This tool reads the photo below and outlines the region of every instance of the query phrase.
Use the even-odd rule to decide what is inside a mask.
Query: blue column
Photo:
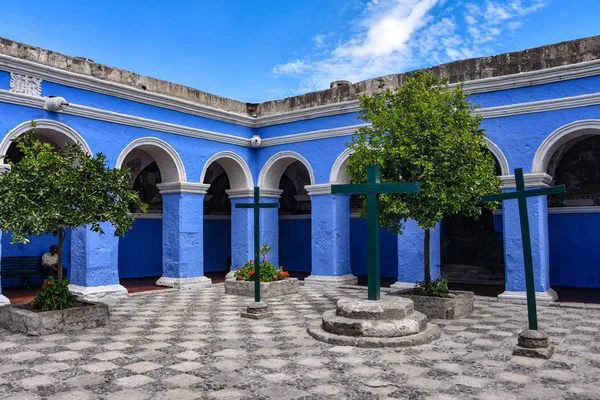
[[[419,227],[416,221],[412,220],[407,220],[402,234],[398,236],[398,282],[392,285],[392,289],[402,289],[414,287],[416,282],[424,280],[424,230]],[[435,228],[430,231],[430,260],[431,278],[435,279],[440,277],[440,268],[441,260],[440,243],[441,223],[438,223]]]
[[[350,254],[350,232],[349,195],[344,195],[325,193],[312,193],[309,185],[308,189],[311,197],[312,267],[311,275],[305,279],[305,283],[333,285],[351,285],[357,283],[357,278],[351,273]]]
[[[265,209],[260,209],[260,229],[261,245],[267,243],[271,248],[270,252],[266,256],[269,261],[276,266],[279,265],[279,209],[275,208]],[[275,197],[260,197],[260,203],[275,203],[279,201],[279,196]],[[253,224],[251,226],[253,230]]]
[[[203,286],[210,286],[211,280],[204,276],[203,243],[203,204],[206,191],[198,192],[199,191],[189,192],[169,190],[164,191],[161,184],[161,189],[163,204],[163,276],[157,281],[157,285],[181,288],[189,288]]]
[[[1,284],[1,275],[0,277],[0,305],[8,304],[10,303],[9,299],[2,295]],[[3,234],[1,230],[0,233],[0,257],[1,259],[2,251],[2,236]],[[0,272],[1,274],[1,270]]]
[[[114,236],[115,228],[109,223],[100,223],[105,234],[100,234],[89,230],[89,226],[81,226],[72,230],[71,239],[71,260],[70,283],[69,288],[71,292],[81,299],[93,301],[98,301],[127,295],[127,290],[119,284],[118,267],[118,237]]]
[[[499,299],[508,301],[517,300],[526,300],[525,276],[519,214],[517,200],[509,200],[503,202],[502,208],[505,268],[505,292],[499,295]],[[549,251],[548,218],[547,196],[527,198],[532,250],[536,299],[541,302],[548,302],[557,300],[556,292],[550,288],[549,271]],[[515,189],[505,189],[506,193]]]
[[[232,261],[231,270],[235,271],[238,266],[243,266],[245,263],[254,258],[253,237],[254,221],[253,210],[246,208],[236,208],[235,204],[250,203],[254,201],[252,197],[240,197],[236,198],[230,196],[231,206],[231,257]]]

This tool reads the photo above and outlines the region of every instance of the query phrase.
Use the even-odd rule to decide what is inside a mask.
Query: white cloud
[[[446,0],[372,0],[364,4],[352,31],[353,35],[335,47],[327,48],[325,41],[333,44],[332,34],[315,36],[312,40],[319,51],[286,63],[276,65],[271,72],[277,75],[290,76],[299,79],[298,88],[287,93],[312,91],[328,88],[331,81],[344,79],[356,82],[370,78],[404,71],[421,66],[441,63],[463,58],[474,57],[491,53],[503,35],[512,33],[522,25],[526,16],[544,7],[546,3],[542,0],[472,0],[464,2],[451,3],[443,10]]]

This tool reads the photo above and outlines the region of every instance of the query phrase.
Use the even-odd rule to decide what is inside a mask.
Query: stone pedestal
[[[243,312],[239,315],[244,318],[255,319],[262,319],[267,318],[272,316],[273,314],[270,308],[267,303],[261,302],[254,302],[248,306],[246,312]]]
[[[315,339],[335,345],[345,345],[361,347],[405,347],[425,344],[441,337],[441,330],[435,325],[427,324],[427,319],[424,314],[414,311],[414,305],[410,299],[402,298],[391,298],[375,301],[358,299],[342,298],[337,302],[337,309],[325,312],[320,326],[308,327],[308,333]]]
[[[542,331],[525,329],[519,333],[518,344],[513,351],[513,355],[544,359],[548,359],[554,354],[554,346],[549,343],[548,335]]]

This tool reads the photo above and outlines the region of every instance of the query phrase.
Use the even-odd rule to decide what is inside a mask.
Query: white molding
[[[348,101],[318,106],[307,109],[297,110],[266,116],[256,118],[254,126],[256,128],[293,122],[297,121],[322,117],[346,113],[360,112],[360,103],[357,99],[352,101]]]
[[[589,94],[557,98],[553,99],[519,103],[479,109],[475,111],[485,119],[489,119],[510,116],[543,112],[582,107],[591,106],[600,104],[600,93]]]
[[[300,214],[296,215],[279,215],[279,220],[311,220],[312,218],[312,214]]]
[[[205,288],[210,288],[212,285],[212,280],[204,276],[199,277],[181,278],[165,277],[163,276],[157,280],[156,285],[159,286],[163,286],[175,288],[183,290],[189,290]]]
[[[498,301],[501,302],[523,304],[527,304],[527,293],[519,291],[505,291],[498,296]],[[551,288],[543,292],[535,292],[536,303],[543,305],[547,305],[558,300],[558,296],[555,290]]]
[[[336,159],[331,170],[329,181],[330,183],[341,184],[350,184],[350,178],[345,168],[349,157],[354,151],[354,149],[349,147],[344,150]]]
[[[127,157],[131,151],[138,148],[149,154],[157,164],[161,172],[162,179],[166,182],[183,182],[187,181],[185,168],[182,160],[178,153],[170,144],[163,140],[155,137],[140,137],[132,141],[122,150],[117,159],[116,168],[122,168]]]
[[[192,137],[247,147],[251,146],[250,138],[246,138],[175,124],[124,114],[104,110],[70,103],[61,113],[118,124],[148,129],[163,132]],[[0,102],[32,107],[41,109],[45,109],[45,99],[10,92],[0,89]]]
[[[232,190],[245,189],[253,189],[253,178],[250,168],[242,157],[236,153],[231,151],[221,151],[210,157],[206,162],[201,173],[200,182],[203,183],[208,169],[213,162],[217,162],[225,171],[229,180]]]
[[[487,137],[485,137],[485,141],[486,141],[488,146],[488,150],[490,151],[497,161],[500,167],[502,175],[510,175],[510,170],[509,166],[508,161],[505,155],[499,147]]]
[[[265,147],[286,144],[308,141],[353,135],[358,128],[364,126],[370,126],[370,124],[360,124],[356,125],[334,128],[313,131],[274,137],[262,139],[261,147]]]
[[[126,85],[108,81],[56,68],[30,61],[16,58],[5,55],[0,55],[0,69],[15,73],[20,73],[30,75],[35,75],[43,80],[107,95],[194,115],[250,127],[255,126],[254,118],[244,115],[218,109],[185,100],[146,91]]]
[[[307,190],[309,196],[328,194],[331,194],[331,184],[327,183],[328,184],[323,184],[305,185],[305,190]]]
[[[544,187],[549,186],[552,180],[551,176],[545,173],[529,173],[524,175],[524,179],[525,187]],[[516,180],[514,175],[504,175],[499,177],[502,180],[501,187],[507,189],[512,188],[516,188]]]
[[[136,219],[151,220],[162,220],[163,216],[163,214],[161,213],[139,213],[141,214],[136,214],[135,217]]]
[[[159,190],[161,195],[167,194],[182,193],[202,194],[206,194],[211,185],[206,184],[191,182],[171,182],[167,183],[156,184]]]
[[[37,130],[48,130],[54,132],[67,138],[74,143],[79,144],[85,153],[92,154],[92,152],[89,146],[83,137],[79,133],[69,126],[61,122],[47,119],[35,119],[36,127]],[[22,134],[31,130],[31,121],[25,121],[12,129],[6,134],[0,143],[0,162],[1,164],[13,140]],[[57,139],[53,137],[52,139]]]
[[[240,189],[230,189],[225,191],[228,196],[230,199],[239,198],[253,198],[254,194],[254,188],[242,188]]]
[[[293,151],[286,150],[277,153],[272,156],[266,161],[261,170],[258,181],[258,187],[274,187],[278,186],[282,175],[287,167],[294,162],[298,161],[304,165],[308,172],[311,184],[315,184],[315,178],[312,166],[306,158],[298,153]]]
[[[551,158],[560,147],[567,142],[582,135],[600,134],[600,119],[584,119],[566,124],[558,128],[545,138],[538,148],[534,156],[531,169],[534,172],[546,172]]]
[[[160,214],[156,213],[143,213],[145,214],[140,214],[136,215],[136,219],[155,220],[161,220],[163,219],[163,215],[161,212]],[[206,220],[231,220],[231,216],[229,215],[212,215],[208,214],[210,215],[203,215],[203,219]]]
[[[1,164],[0,162],[0,174],[9,171],[11,168],[12,167],[8,164]]]
[[[338,276],[334,276],[314,275],[312,274],[304,279],[304,283],[307,285],[312,285],[333,286],[358,285],[358,279],[355,275],[351,274],[342,275]]]
[[[280,197],[284,190],[271,188],[261,187],[260,190],[260,197],[269,198],[280,198]]]
[[[592,76],[600,74],[600,60],[589,61],[528,72],[474,80],[463,82],[463,90],[471,94],[519,88],[581,78]],[[450,86],[455,86],[458,84],[453,84]]]
[[[580,207],[548,207],[548,214],[591,214],[600,213],[600,206],[582,206]]]
[[[68,290],[80,300],[89,301],[100,302],[120,299],[127,296],[128,292],[126,288],[119,284],[99,286],[89,286],[91,287],[68,284]]]

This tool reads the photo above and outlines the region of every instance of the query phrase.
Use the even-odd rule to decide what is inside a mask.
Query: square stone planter
[[[39,312],[31,310],[30,304],[7,305],[0,307],[0,326],[8,330],[21,333],[32,336],[44,335],[62,332],[82,330],[106,325],[109,320],[109,310],[106,304],[97,303],[79,302],[76,307],[63,310]]]
[[[455,319],[464,317],[470,314],[474,308],[474,293],[467,291],[450,291],[451,297],[444,298],[427,296],[415,295],[413,289],[404,289],[391,294],[411,299],[414,304],[414,309],[426,315],[430,319]]]
[[[288,278],[281,281],[267,282],[261,283],[261,299],[265,299],[279,297],[283,295],[291,294],[299,292],[299,282],[297,278]],[[254,290],[255,282],[251,281],[242,281],[231,279],[227,279],[225,282],[225,293],[227,294],[248,297],[254,297]]]

